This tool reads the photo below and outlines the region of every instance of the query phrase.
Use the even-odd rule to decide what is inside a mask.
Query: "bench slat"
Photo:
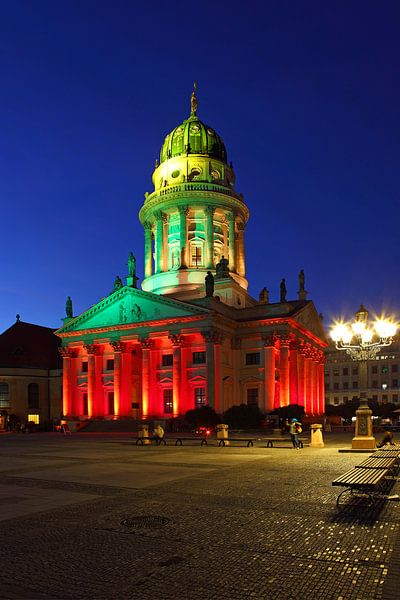
[[[331,484],[334,486],[374,488],[384,479],[388,471],[387,469],[373,469],[369,468],[367,469],[356,467],[334,480]]]

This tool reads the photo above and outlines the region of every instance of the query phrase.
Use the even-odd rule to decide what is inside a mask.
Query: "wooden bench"
[[[162,445],[160,444],[166,445],[166,441],[165,438],[161,438],[152,436],[150,437],[142,437],[134,438],[136,445],[142,445],[143,447],[145,441],[151,441],[149,442],[155,441],[157,446]]]
[[[393,482],[392,478],[388,478],[389,469],[383,468],[364,468],[359,466],[352,469],[336,479],[332,483],[333,486],[340,486],[345,488],[339,495],[335,504],[339,507],[340,499],[344,493],[348,492],[352,495],[356,495],[368,497],[371,504],[377,499],[388,498],[385,494],[388,490]]]
[[[268,448],[272,448],[274,443],[282,443],[280,442],[289,443],[291,447],[292,446],[292,442],[291,438],[288,438],[283,437],[279,438],[270,438],[266,440],[267,442],[266,447]],[[298,440],[300,448],[304,447],[303,441],[299,438],[298,439]]]
[[[175,443],[176,447],[178,445],[182,446],[183,441],[195,441],[199,442],[200,440],[200,445],[203,446],[208,444],[207,439],[208,438],[200,437],[179,437],[175,439]]]
[[[248,448],[249,447],[253,447],[254,443],[253,442],[257,439],[255,438],[227,438],[229,439],[222,438],[221,440],[220,438],[218,445],[219,447],[224,446],[230,445],[230,443],[235,442],[246,442]]]
[[[397,458],[377,457],[373,455],[368,458],[354,468],[361,468],[382,469],[386,469],[394,476],[398,470],[399,464]]]

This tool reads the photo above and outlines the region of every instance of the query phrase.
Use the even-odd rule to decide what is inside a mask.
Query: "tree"
[[[207,427],[212,427],[219,423],[220,419],[213,408],[209,406],[203,406],[196,409],[188,410],[185,415],[185,420],[189,426],[194,427],[204,426]]]
[[[233,406],[223,414],[223,419],[225,423],[234,428],[257,428],[261,426],[261,422],[264,420],[265,416],[260,410],[258,406],[249,406],[245,404]]]

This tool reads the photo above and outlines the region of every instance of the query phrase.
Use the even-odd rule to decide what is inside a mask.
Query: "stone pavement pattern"
[[[321,450],[306,448],[302,451],[282,448],[203,447],[195,446],[138,447],[122,437],[118,439],[37,434],[29,436],[4,435],[0,437],[0,598],[191,599],[368,600],[400,597],[398,584],[400,507],[395,501],[374,509],[337,511],[335,503],[339,489],[330,485],[334,478],[360,462],[360,455],[338,453],[333,444]]]

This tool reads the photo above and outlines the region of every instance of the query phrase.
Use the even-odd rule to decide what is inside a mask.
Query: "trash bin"
[[[324,446],[323,438],[322,433],[322,427],[324,427],[320,424],[311,424],[311,440],[310,447],[319,448],[323,448]]]
[[[218,424],[216,427],[217,438],[218,440],[225,439],[223,440],[228,440],[229,434],[228,429],[229,431],[229,428],[227,424]],[[225,445],[229,445],[229,441],[225,441]]]
[[[139,427],[138,437],[143,438],[149,438],[149,426],[148,424],[144,424]],[[149,439],[144,439],[143,442],[143,444],[149,444],[151,443]]]

